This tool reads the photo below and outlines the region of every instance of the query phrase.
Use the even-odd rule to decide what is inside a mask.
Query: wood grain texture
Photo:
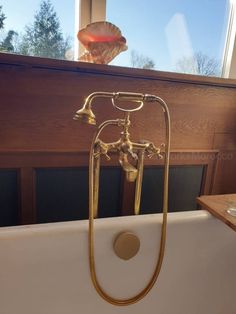
[[[127,77],[127,69],[105,66],[102,74],[102,67],[95,66],[92,73],[90,64],[78,69],[78,63],[72,63],[75,67],[69,66],[67,70],[59,67],[58,69],[24,63],[20,66],[8,65],[2,61],[0,81],[1,103],[0,131],[1,139],[1,149],[40,150],[72,150],[87,151],[95,127],[81,125],[72,119],[76,110],[81,107],[83,100],[89,93],[100,90],[115,91],[119,90],[157,94],[168,103],[172,119],[172,149],[213,149],[214,132],[235,134],[236,128],[235,120],[236,112],[236,88],[216,85],[211,86],[209,81],[207,86],[205,77],[202,82],[188,81],[186,76],[179,75],[179,82],[175,74],[175,80],[166,80],[165,75],[162,80],[160,73],[155,77],[152,70],[138,73],[129,68],[130,75]],[[156,104],[148,104],[147,108],[134,115],[132,120],[133,132],[137,138],[141,135],[152,140],[162,140],[164,122],[161,110]],[[117,117],[117,113],[110,104],[109,100],[98,101],[94,109],[99,122],[107,118]],[[108,140],[114,137],[113,129],[106,135]],[[38,58],[29,58],[30,62],[37,62]],[[151,77],[140,74],[150,73]],[[148,121],[148,125],[144,125],[143,121]]]
[[[172,154],[172,162],[179,165],[196,164],[206,164],[202,194],[218,193],[232,193],[236,192],[236,93],[236,81],[223,79],[136,69],[45,59],[4,54],[0,54],[0,93],[1,97],[0,108],[0,168],[23,168],[22,173],[22,192],[25,196],[21,199],[23,204],[33,200],[32,191],[33,187],[31,172],[34,167],[63,167],[86,166],[88,162],[87,155],[91,142],[95,127],[81,124],[72,119],[74,114],[81,106],[86,96],[95,91],[125,91],[138,92],[158,95],[166,101],[170,109],[172,138],[171,142]],[[131,136],[132,140],[147,139],[159,145],[163,142],[164,134],[164,122],[162,110],[154,102],[146,105],[143,110],[131,116]],[[99,123],[105,119],[122,117],[122,114],[115,111],[109,100],[97,100],[93,108]],[[105,141],[114,141],[119,135],[119,131],[114,127],[110,127],[102,137]],[[34,209],[30,204],[24,207],[23,211],[30,213],[27,219],[32,220],[34,216]],[[148,160],[147,165],[156,165],[156,160]],[[129,208],[128,201],[123,204],[123,209]],[[133,188],[126,188],[131,194]],[[127,193],[126,200],[130,199]],[[196,159],[197,150],[199,154]]]
[[[213,189],[213,194],[219,194],[234,193],[236,189],[236,151],[221,151],[219,154],[218,159],[219,159],[217,164]]]
[[[232,205],[236,206],[236,194],[228,194],[226,195],[220,195],[202,196],[198,198],[197,199],[198,204],[202,206],[202,208],[207,210],[214,216],[222,221],[229,226],[235,231],[236,231],[236,218],[231,215],[227,213],[227,209]]]

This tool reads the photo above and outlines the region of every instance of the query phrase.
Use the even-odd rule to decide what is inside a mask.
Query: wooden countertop
[[[197,198],[197,203],[207,210],[213,215],[229,226],[235,231],[236,231],[236,217],[233,216],[226,212],[228,208],[232,207],[236,208],[236,194],[226,194],[224,195],[209,195],[201,196]]]

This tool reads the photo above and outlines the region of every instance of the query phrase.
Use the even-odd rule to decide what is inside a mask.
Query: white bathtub
[[[121,313],[132,314],[236,314],[236,233],[224,224],[213,217],[205,211],[188,212],[172,213],[168,215],[168,230],[166,252],[162,269],[157,282],[149,294],[139,303],[125,307],[118,307],[108,304],[97,294],[91,283],[88,264],[87,221],[81,221],[6,228],[0,228],[0,314],[117,314]],[[157,258],[162,214],[103,219],[98,219],[95,224],[96,234],[96,256],[98,276],[103,287],[115,297],[129,297],[141,290],[150,278]],[[141,247],[139,252],[133,259],[126,261],[119,259],[114,253],[112,247],[114,238],[119,232],[128,230],[134,232],[141,239]]]

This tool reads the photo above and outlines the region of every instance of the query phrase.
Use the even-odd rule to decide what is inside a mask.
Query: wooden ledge
[[[94,74],[124,77],[131,77],[137,79],[143,79],[164,81],[198,85],[217,86],[229,88],[236,88],[236,80],[234,79],[196,75],[180,73],[159,71],[158,70],[142,69],[109,65],[94,64],[85,62],[61,60],[46,58],[27,56],[5,53],[0,53],[0,68],[10,67],[27,68],[31,68],[49,71],[66,71],[87,74]]]
[[[232,205],[236,206],[236,194],[227,194],[223,195],[210,195],[201,196],[197,198],[197,203],[207,210],[213,215],[229,226],[235,231],[236,231],[236,217],[233,216],[228,213],[227,214],[227,209]]]

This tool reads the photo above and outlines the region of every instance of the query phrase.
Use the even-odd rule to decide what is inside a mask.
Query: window
[[[129,49],[114,60],[112,64],[133,67],[142,67],[153,68],[157,70],[219,76],[221,75],[223,56],[229,12],[229,0],[201,0],[197,1],[181,0],[151,0],[147,1],[125,0],[116,1],[112,0],[107,0],[107,20],[119,26],[127,40]]]
[[[236,39],[236,0],[230,0],[230,9],[228,21],[228,29],[226,37],[225,49],[224,53],[223,62],[222,76],[226,77],[235,78],[236,78],[236,47],[235,43]]]
[[[19,2],[12,0],[2,0],[0,3],[0,50],[4,52],[60,59],[66,59],[73,60],[74,56],[74,51],[75,7],[74,0],[61,1],[51,0],[23,0]]]
[[[150,0],[146,1],[128,0],[69,0],[65,1],[51,0],[23,0],[19,3],[13,0],[2,0],[0,4],[0,51],[13,53],[72,60],[78,60],[78,56],[82,53],[83,48],[79,43],[76,36],[79,28],[84,28],[87,24],[97,21],[106,20],[118,26],[127,40],[128,50],[121,53],[109,64],[113,65],[141,68],[213,76],[236,77],[236,47],[234,43],[236,31],[236,22],[235,6],[236,0],[201,0],[197,1],[183,0]],[[45,29],[51,24],[51,33],[46,35],[41,33],[42,29],[37,29],[37,21],[41,18]]]

